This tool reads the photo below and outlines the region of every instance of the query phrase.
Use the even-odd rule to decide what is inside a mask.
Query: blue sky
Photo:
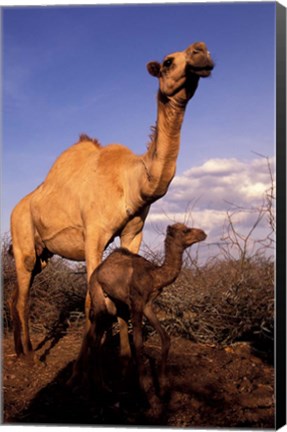
[[[98,139],[104,145],[114,142],[125,144],[138,154],[145,152],[151,125],[155,123],[157,80],[147,73],[145,64],[151,60],[161,60],[168,53],[184,49],[195,41],[205,41],[216,63],[212,77],[201,81],[199,87],[186,112],[182,133],[181,145],[173,193],[156,203],[150,221],[163,211],[172,211],[172,199],[178,196],[177,208],[184,208],[195,199],[200,201],[199,209],[226,211],[225,194],[239,200],[238,205],[250,205],[257,202],[268,183],[265,166],[254,151],[272,159],[274,155],[275,75],[275,2],[253,3],[208,3],[188,4],[64,7],[6,7],[2,9],[2,78],[3,134],[2,152],[3,162],[2,187],[2,233],[9,230],[9,213],[20,198],[32,190],[43,180],[55,158],[66,148],[76,141],[80,133],[85,132]],[[208,196],[198,187],[183,199],[175,186],[189,179],[194,169],[201,173],[204,185],[212,196]],[[229,181],[223,189],[212,189],[220,175],[222,167]],[[239,181],[246,183],[245,189],[257,185],[251,194],[239,193]],[[243,165],[249,174],[240,180],[233,172],[244,173]],[[221,169],[209,171],[214,164]]]

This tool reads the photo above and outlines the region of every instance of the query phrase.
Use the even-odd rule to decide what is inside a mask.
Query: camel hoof
[[[36,366],[43,365],[43,364],[40,360],[40,358],[36,355],[34,351],[27,352],[29,353],[18,355],[16,359],[28,365],[32,366]]]
[[[140,377],[139,382],[139,386],[142,392],[144,393],[148,393],[152,385],[152,384],[149,377],[145,375],[145,376]]]
[[[149,409],[147,411],[147,417],[154,420],[158,420],[162,417],[164,410],[164,408],[162,402],[158,399],[156,395],[152,395],[154,396],[148,398],[149,405]]]

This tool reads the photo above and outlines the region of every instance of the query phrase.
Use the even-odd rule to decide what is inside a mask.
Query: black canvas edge
[[[276,181],[276,220],[277,224],[276,237],[276,292],[275,296],[276,306],[275,337],[275,346],[276,388],[275,392],[276,396],[276,429],[283,427],[286,423],[286,8],[280,4],[276,2],[276,168],[277,172]]]

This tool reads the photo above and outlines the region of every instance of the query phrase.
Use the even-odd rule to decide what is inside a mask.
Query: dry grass
[[[81,325],[84,317],[84,305],[86,290],[86,275],[85,266],[80,265],[72,266],[66,261],[55,256],[51,261],[47,267],[40,274],[36,276],[31,290],[29,310],[30,310],[30,325],[32,332],[53,332],[56,327],[61,327],[66,328],[71,325]],[[10,310],[11,297],[17,283],[14,260],[8,252],[10,242],[9,242],[6,236],[2,242],[2,264],[3,286],[3,327],[6,332],[12,330],[12,324]]]

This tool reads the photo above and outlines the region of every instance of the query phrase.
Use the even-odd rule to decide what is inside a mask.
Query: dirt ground
[[[33,341],[39,362],[35,364],[28,363],[14,356],[12,335],[4,336],[2,349],[3,355],[2,375],[3,393],[3,420],[5,424],[88,425],[157,425],[175,427],[207,427],[274,428],[274,372],[273,367],[256,354],[248,343],[237,343],[226,348],[199,344],[180,338],[172,338],[168,366],[169,389],[163,399],[158,396],[158,388],[156,366],[160,351],[159,339],[155,336],[149,337],[145,343],[145,359],[147,375],[150,385],[148,396],[149,403],[139,394],[133,369],[124,379],[117,355],[118,341],[116,335],[103,354],[106,380],[113,392],[109,393],[97,392],[93,386],[85,386],[72,390],[66,384],[71,373],[73,362],[78,354],[81,341],[81,331],[71,330],[55,339],[49,339],[39,335],[33,335]]]

